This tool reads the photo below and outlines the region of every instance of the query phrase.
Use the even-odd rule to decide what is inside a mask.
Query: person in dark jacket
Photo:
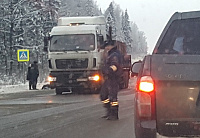
[[[31,65],[29,65],[27,73],[27,79],[29,82],[29,90],[31,90],[32,86],[32,81],[30,79],[30,73]]]
[[[105,50],[107,50],[108,53],[106,58],[105,63],[102,69],[102,72],[104,76],[104,82],[101,88],[100,94],[100,98],[103,103],[105,108],[106,108],[106,115],[101,118],[106,118],[109,120],[117,120],[119,119],[118,114],[118,110],[119,106],[118,101],[118,97],[117,97],[119,89],[119,83],[121,75],[123,70],[122,65],[122,56],[119,50],[118,51],[116,46],[114,46],[114,42],[113,41],[108,43],[104,46],[106,47]]]
[[[32,67],[28,68],[27,80],[29,80],[29,88],[30,90],[32,86],[32,89],[36,90],[34,89],[36,89],[37,81],[39,74],[38,65],[37,67],[37,63],[35,60],[33,64],[31,64],[31,66]]]
[[[38,62],[36,61],[35,60],[33,64],[36,74],[37,77],[35,79],[35,84],[34,88],[36,89],[37,84],[39,75]]]

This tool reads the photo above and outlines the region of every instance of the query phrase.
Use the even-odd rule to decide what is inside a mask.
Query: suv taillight
[[[149,76],[144,76],[142,77],[141,78],[139,82],[138,89],[138,90],[142,92],[147,92],[148,93],[154,91],[154,87],[155,88],[153,79]]]
[[[155,85],[153,79],[152,80],[151,76],[145,76],[141,77],[138,83],[138,85],[137,92],[138,90],[137,99],[137,104],[138,112],[140,117],[150,117],[152,116],[152,112],[151,91],[152,93],[155,89]]]

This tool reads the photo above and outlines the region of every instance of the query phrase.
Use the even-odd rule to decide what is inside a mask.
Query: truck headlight
[[[100,80],[100,76],[99,75],[96,75],[88,77],[89,80],[98,81]]]
[[[49,82],[56,81],[56,77],[49,76],[48,78]]]

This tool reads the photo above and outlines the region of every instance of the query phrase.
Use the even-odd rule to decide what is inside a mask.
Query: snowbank
[[[30,90],[29,89],[28,83],[24,84],[14,85],[0,85],[0,94],[13,93],[21,92],[26,91]],[[41,83],[37,84],[37,89],[42,89],[42,86],[46,83]]]

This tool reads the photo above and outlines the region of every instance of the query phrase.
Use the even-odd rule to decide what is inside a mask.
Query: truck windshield
[[[71,34],[69,35],[60,35],[52,36],[51,40],[50,51],[91,51],[95,49],[95,38],[94,34]]]
[[[159,54],[187,54],[191,55],[200,54],[200,19],[198,18],[199,19],[194,19],[178,20],[174,21],[170,26],[167,32],[161,42],[156,53]]]

